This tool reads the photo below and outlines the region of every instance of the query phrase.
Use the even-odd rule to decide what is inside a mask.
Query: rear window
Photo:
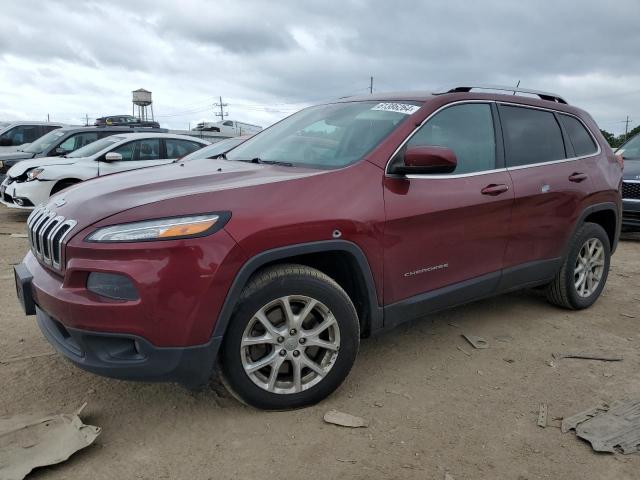
[[[566,115],[559,114],[559,117],[573,147],[576,156],[583,156],[596,153],[597,151],[597,147],[592,137],[582,123],[576,118]]]
[[[520,166],[559,160],[566,158],[564,144],[560,127],[552,112],[529,108],[500,105],[500,116],[504,135],[506,159],[508,167]]]

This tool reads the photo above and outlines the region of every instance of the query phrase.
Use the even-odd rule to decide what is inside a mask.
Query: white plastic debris
[[[341,426],[353,428],[367,427],[368,423],[364,419],[342,412],[335,410],[329,410],[324,416],[324,420],[325,422]]]

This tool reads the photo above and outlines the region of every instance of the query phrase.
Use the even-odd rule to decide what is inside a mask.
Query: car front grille
[[[44,207],[40,206],[33,211],[27,220],[28,236],[31,250],[38,259],[58,270],[61,270],[63,240],[75,226],[77,222],[73,220],[67,219]]]
[[[640,183],[624,181],[622,188],[622,199],[640,199]]]

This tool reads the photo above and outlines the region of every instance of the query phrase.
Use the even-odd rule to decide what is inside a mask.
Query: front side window
[[[68,154],[67,157],[72,158],[78,158],[89,157],[101,151],[118,142],[123,140],[123,137],[113,136],[109,136],[91,143],[84,147],[80,148],[72,153]]]
[[[199,149],[202,146],[197,143],[178,139],[166,139],[165,143],[167,154],[167,158],[177,158],[182,157],[191,153]]]
[[[86,132],[77,134],[71,136],[62,143],[58,147],[68,152],[72,152],[89,144],[97,140],[98,138],[98,132]]]
[[[233,126],[233,122],[231,121],[226,121],[222,124],[225,126]]]
[[[135,142],[130,142],[112,150],[115,153],[119,153],[122,157],[122,161],[131,161],[134,159],[135,147]]]
[[[494,169],[496,164],[496,146],[491,105],[480,103],[470,103],[451,106],[439,112],[426,122],[414,136],[407,142],[407,146],[440,146],[449,148],[455,153],[457,160],[457,167],[451,174],[459,174],[485,171]]]
[[[553,113],[548,111],[529,108],[500,105],[499,109],[504,138],[506,159],[508,167],[520,166],[559,160],[566,158],[565,148],[560,127]]]
[[[566,132],[573,147],[576,156],[584,156],[596,153],[597,151],[597,147],[592,137],[581,122],[574,117],[566,115],[560,114],[558,116]]]
[[[251,138],[227,154],[227,159],[248,161],[258,159],[269,162],[284,162],[296,166],[326,169],[341,168],[358,161],[371,151],[413,113],[419,109],[419,103],[410,101],[381,102],[377,101],[339,103],[310,107],[298,112]]]
[[[160,159],[160,139],[156,138],[154,139],[146,139],[130,142],[113,150],[113,152],[121,154],[123,161],[137,161],[156,160]]]

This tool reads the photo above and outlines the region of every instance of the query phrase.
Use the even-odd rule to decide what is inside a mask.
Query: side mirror
[[[0,137],[0,146],[12,146],[13,142],[11,138],[5,137]]]
[[[404,163],[394,167],[391,173],[406,174],[422,174],[451,173],[457,168],[457,159],[455,153],[449,148],[437,146],[409,146],[404,153]]]
[[[57,155],[64,155],[70,152],[63,148],[59,147],[57,147],[54,152]]]
[[[123,157],[120,153],[113,152],[109,152],[105,154],[104,159],[105,162],[113,162],[122,161]]]

